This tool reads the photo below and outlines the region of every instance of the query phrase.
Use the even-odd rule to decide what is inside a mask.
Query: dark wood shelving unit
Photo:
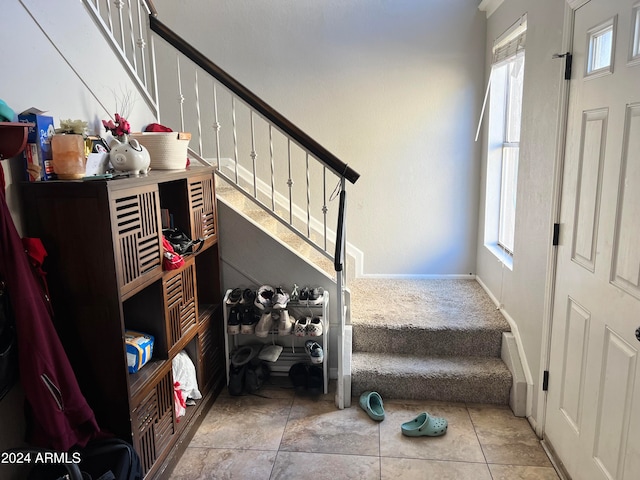
[[[171,471],[205,413],[225,384],[225,365],[221,284],[213,168],[193,167],[185,170],[150,172],[147,176],[86,181],[51,181],[22,184],[26,235],[41,238],[49,254],[45,264],[57,329],[84,394],[95,413],[100,427],[132,443],[140,455],[146,478],[161,478]],[[161,209],[169,209],[178,227],[194,238],[204,238],[204,246],[195,254],[185,257],[185,265],[177,270],[163,271]],[[182,417],[176,419],[171,361],[182,350],[186,351],[196,367],[199,388],[204,397]],[[128,374],[124,333],[128,328],[155,336],[152,359],[136,373]]]

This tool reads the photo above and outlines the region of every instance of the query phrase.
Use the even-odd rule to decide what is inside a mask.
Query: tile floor
[[[247,480],[309,478],[316,480],[368,479],[387,480],[396,479],[507,480],[555,480],[559,478],[526,419],[514,417],[509,407],[489,405],[455,404],[425,401],[385,401],[386,419],[379,423],[372,421],[358,405],[355,398],[351,408],[339,410],[334,406],[333,393],[315,398],[295,393],[285,386],[269,386],[262,389],[259,396],[230,397],[224,390],[208,413],[172,474],[171,479],[230,479]],[[404,437],[400,430],[401,423],[412,419],[422,410],[448,419],[448,432],[443,437]]]

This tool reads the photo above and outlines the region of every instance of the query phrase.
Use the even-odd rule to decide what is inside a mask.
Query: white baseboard
[[[366,274],[362,273],[356,278],[374,279],[378,278],[383,279],[413,279],[417,280],[422,279],[454,279],[475,280],[477,276],[466,274]]]
[[[517,324],[504,308],[499,308],[500,312],[510,325],[511,331],[514,336],[527,384],[527,398],[526,415],[531,421],[532,413],[534,383],[530,368],[523,348],[522,341]],[[480,277],[476,276],[476,280],[485,291],[497,307],[500,307],[500,302],[484,283]]]

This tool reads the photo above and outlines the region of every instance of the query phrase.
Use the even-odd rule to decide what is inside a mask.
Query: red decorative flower
[[[114,136],[119,138],[130,133],[130,125],[128,121],[117,113],[115,115],[115,122],[112,120],[102,120],[102,123],[106,130],[110,132]]]

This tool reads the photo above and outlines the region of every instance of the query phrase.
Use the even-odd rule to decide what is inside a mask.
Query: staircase
[[[358,279],[350,283],[351,290],[353,337],[352,377],[352,396],[359,396],[363,391],[373,390],[379,392],[383,398],[424,399],[459,402],[509,404],[512,385],[512,375],[501,358],[502,334],[510,330],[509,325],[477,282],[473,280],[418,280]]]
[[[340,408],[349,404],[348,393],[355,397],[367,390],[377,390],[384,398],[427,399],[461,402],[508,404],[513,400],[512,375],[501,359],[503,332],[509,332],[509,325],[474,280],[438,280],[414,281],[381,279],[355,279],[346,290],[343,265],[353,275],[355,260],[347,254],[341,223],[344,218],[343,204],[331,201],[333,185],[344,192],[347,182],[355,183],[359,175],[178,36],[156,18],[154,6],[147,0],[135,0],[139,7],[112,11],[108,0],[84,0],[106,35],[113,39],[115,49],[147,95],[148,102],[157,108],[162,122],[193,134],[190,152],[191,159],[218,165],[217,193],[220,200],[315,267],[335,286],[336,320],[332,321],[338,354],[334,357],[338,380],[336,403]],[[131,17],[135,14],[149,15],[149,31]],[[353,355],[349,363],[349,336],[352,340]]]

